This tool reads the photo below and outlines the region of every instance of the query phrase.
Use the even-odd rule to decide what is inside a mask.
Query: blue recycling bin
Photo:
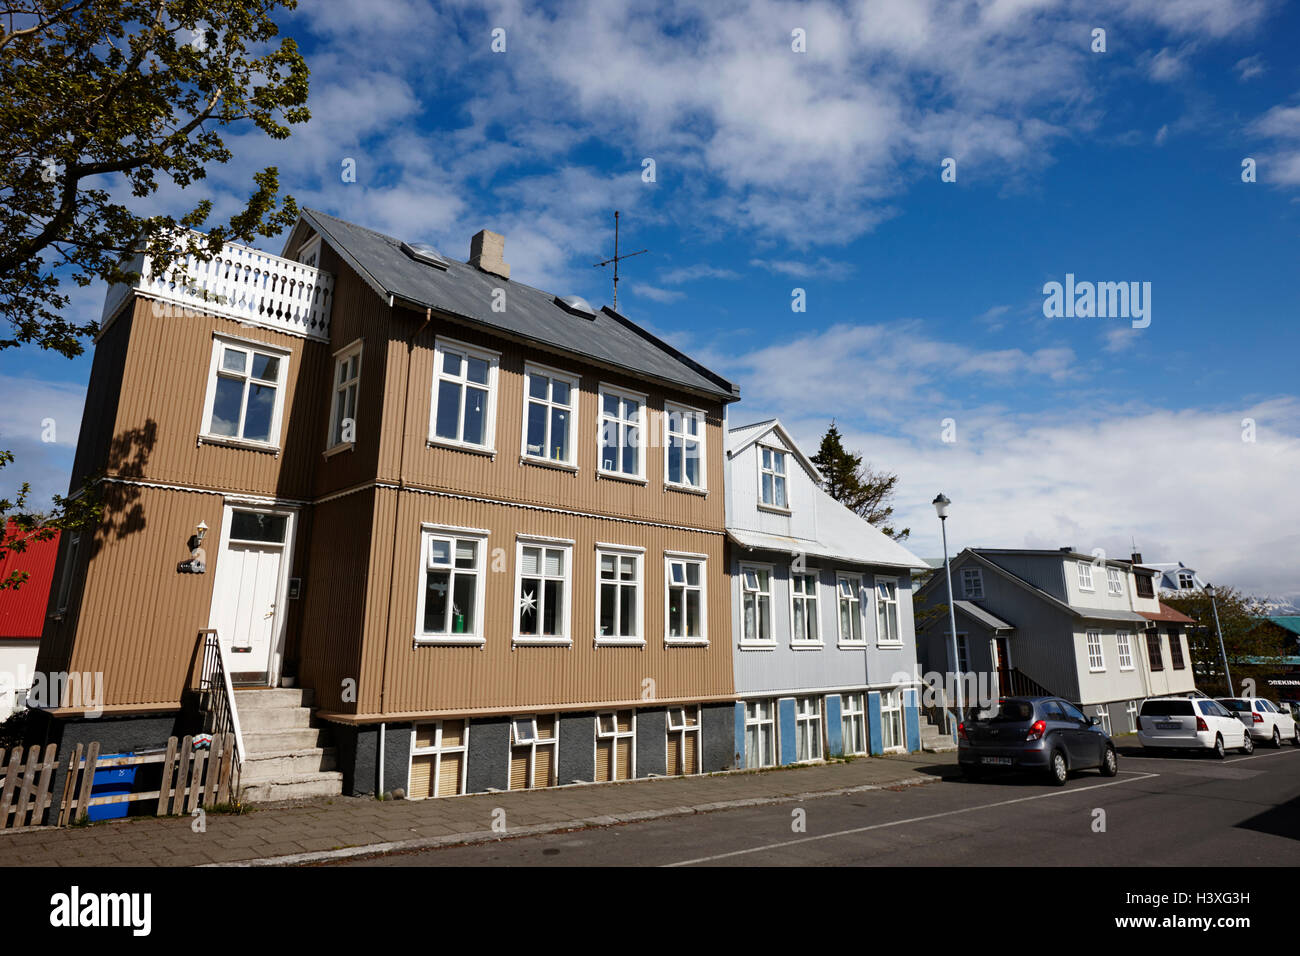
[[[130,794],[134,788],[136,765],[97,769],[94,774],[91,794],[91,798]],[[130,804],[128,800],[115,803],[92,805],[88,808],[88,818],[93,821],[127,817]],[[101,755],[101,759],[109,759],[135,756],[131,753]]]

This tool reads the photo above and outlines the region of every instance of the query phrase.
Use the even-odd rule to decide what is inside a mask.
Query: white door
[[[229,508],[223,530],[223,546],[217,561],[210,626],[216,629],[227,654],[232,680],[241,683],[274,684],[277,678],[283,628],[284,574],[292,515],[277,513]]]

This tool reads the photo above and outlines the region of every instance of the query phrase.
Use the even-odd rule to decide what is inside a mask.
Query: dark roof
[[[449,258],[446,271],[410,258],[401,248],[401,241],[312,209],[304,209],[301,217],[381,296],[454,316],[487,330],[530,341],[642,378],[648,378],[728,401],[738,400],[740,389],[624,317],[605,306],[592,319],[575,315],[556,303],[554,295]],[[506,288],[506,312],[493,312],[493,293],[496,288]]]
[[[1191,624],[1197,624],[1196,620],[1159,601],[1159,612],[1139,612],[1146,620],[1160,622]]]
[[[59,532],[47,541],[29,541],[23,551],[6,550],[0,557],[0,580],[6,580],[13,572],[27,572],[28,578],[16,588],[0,589],[0,640],[13,639],[38,640],[42,634],[58,550]],[[3,532],[5,540],[21,536],[18,526],[11,518]]]
[[[1015,630],[1014,626],[1004,621],[977,605],[967,600],[954,599],[954,606],[956,610],[964,614],[970,618],[994,631],[1005,630]]]

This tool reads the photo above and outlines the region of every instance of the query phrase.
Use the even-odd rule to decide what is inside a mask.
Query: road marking
[[[988,809],[1048,798],[1064,796],[1159,777],[1159,773],[1139,773],[1132,771],[1119,772],[1134,775],[1130,780],[1119,780],[1073,789],[1011,799],[988,804],[915,817],[786,841],[663,865],[667,867],[682,867],[777,849],[795,845],[851,835],[913,823],[923,822]]]
[[[1225,761],[1215,761],[1214,765],[1228,765],[1249,760],[1280,756],[1295,755],[1300,752],[1300,748],[1293,746],[1289,748],[1263,753],[1257,752],[1250,756],[1240,755],[1235,755]],[[1123,759],[1166,761],[1180,759],[1170,756],[1160,756],[1156,755],[1142,756],[1129,755]]]

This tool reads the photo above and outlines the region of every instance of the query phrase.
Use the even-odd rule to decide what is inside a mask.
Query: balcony
[[[329,341],[329,325],[334,276],[316,268],[227,241],[221,252],[206,263],[188,254],[163,273],[155,274],[148,256],[139,255],[127,263],[125,270],[141,274],[135,285],[113,285],[109,290],[100,322],[103,330],[132,293],[159,303],[182,307],[174,313],[183,315],[191,311],[220,315],[245,323],[319,341]]]

